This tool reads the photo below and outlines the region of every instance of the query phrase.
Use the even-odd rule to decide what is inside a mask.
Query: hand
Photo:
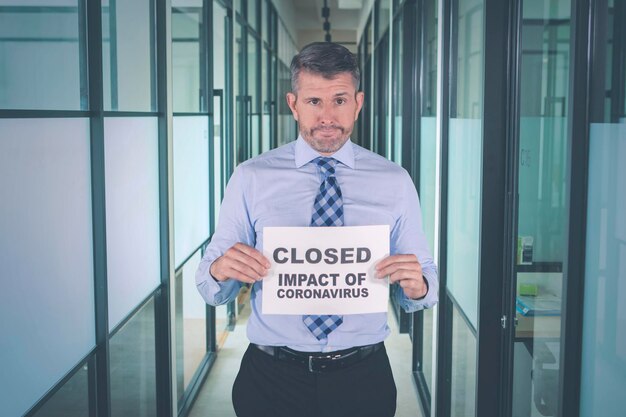
[[[215,260],[210,267],[210,274],[218,281],[224,281],[230,278],[246,283],[252,284],[265,276],[271,265],[269,261],[257,250],[249,246],[242,243],[237,243],[227,250],[224,255]]]
[[[416,255],[393,255],[386,258],[381,261],[376,265],[377,277],[382,278],[388,275],[391,283],[397,282],[402,288],[406,296],[411,299],[418,299],[424,297],[429,289],[423,277],[421,265],[418,261]]]

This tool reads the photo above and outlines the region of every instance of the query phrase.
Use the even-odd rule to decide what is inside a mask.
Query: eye
[[[307,102],[309,102],[309,104],[314,105],[314,106],[319,104],[320,100],[319,102],[319,99],[311,99]]]
[[[346,103],[346,99],[342,98],[337,98],[335,102],[337,103],[335,104],[342,105]]]

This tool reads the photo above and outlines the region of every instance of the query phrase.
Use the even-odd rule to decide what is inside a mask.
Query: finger
[[[245,263],[229,259],[226,265],[230,268],[241,273],[242,274],[255,280],[256,281],[261,279],[263,275],[259,273],[253,268],[249,265]]]
[[[406,296],[412,299],[418,299],[426,295],[428,289],[425,284],[421,284],[414,280],[402,280],[397,283],[403,290]]]
[[[224,272],[231,278],[243,282],[253,284],[257,281],[257,279],[249,275],[245,272],[239,269],[235,266],[229,266]]]
[[[401,254],[399,255],[392,255],[385,258],[377,263],[376,268],[378,270],[383,269],[390,265],[394,263],[404,263],[417,262],[419,263],[416,256],[412,254],[405,255]]]
[[[260,252],[254,248],[251,247],[242,243],[238,243],[233,246],[240,251],[253,258],[262,266],[267,269],[271,267],[269,260]]]
[[[389,275],[389,279],[390,283],[405,281],[414,281],[418,282],[420,280],[421,274],[413,270],[400,269]]]
[[[417,262],[406,262],[404,263],[394,263],[382,269],[377,271],[377,277],[381,278],[385,276],[390,275],[397,271],[401,269],[406,270],[410,270],[415,271],[421,274],[422,270],[421,265]]]
[[[267,268],[260,264],[258,262],[256,259],[239,250],[235,247],[231,247],[225,254],[225,258],[248,266],[254,269],[256,273],[260,276],[266,276]]]

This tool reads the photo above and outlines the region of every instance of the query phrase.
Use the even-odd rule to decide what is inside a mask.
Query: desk
[[[561,330],[561,316],[525,316],[517,312],[516,317],[517,321],[515,335],[515,341],[524,341],[524,339],[546,338],[549,339],[559,339]]]

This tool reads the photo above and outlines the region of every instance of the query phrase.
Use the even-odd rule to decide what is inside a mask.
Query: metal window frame
[[[513,248],[506,243],[512,241],[509,220],[505,213],[511,213],[512,201],[510,167],[517,162],[517,158],[512,158],[514,142],[510,132],[510,104],[513,100],[510,76],[512,44],[515,38],[512,28],[514,0],[485,0],[483,12],[484,31],[483,100],[482,125],[483,142],[482,161],[482,194],[480,232],[480,253],[485,256],[480,257],[479,293],[478,302],[476,400],[476,416],[499,417],[501,410],[503,369],[502,356],[505,344],[504,329],[512,325],[503,324],[501,318],[507,320],[502,314],[503,304],[496,301],[505,299],[506,295],[503,277],[512,266],[514,253]],[[507,319],[512,324],[512,318]]]
[[[590,102],[600,91],[604,98],[604,84],[599,91],[592,90],[592,86],[594,73],[603,74],[605,62],[594,60],[595,44],[598,40],[597,31],[601,0],[572,0],[572,13],[570,66],[571,70],[569,89],[572,98],[569,102],[568,141],[570,145],[568,149],[566,184],[568,184],[568,203],[567,234],[568,248],[563,264],[563,287],[564,291],[562,312],[559,374],[558,417],[578,416],[580,412],[580,395],[582,355],[583,319],[586,250],[588,174],[589,166],[589,131],[592,118]]]
[[[450,385],[451,377],[451,343],[445,343],[451,340],[452,332],[452,302],[448,299],[446,290],[447,284],[447,241],[448,223],[447,219],[448,203],[448,163],[449,129],[450,101],[452,72],[451,63],[454,51],[451,47],[452,31],[452,19],[451,0],[439,0],[438,56],[440,77],[438,81],[438,126],[440,137],[439,197],[439,222],[438,233],[440,237],[438,244],[440,296],[437,311],[437,363],[433,365],[436,369],[434,385],[434,394],[431,401],[431,416],[446,417],[450,415],[451,401]]]

